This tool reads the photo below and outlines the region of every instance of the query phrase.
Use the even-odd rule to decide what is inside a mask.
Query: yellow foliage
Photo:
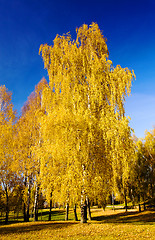
[[[75,195],[80,196],[82,188],[89,197],[94,190],[97,193],[101,190],[95,179],[99,179],[102,184],[105,178],[111,187],[112,181],[112,175],[114,180],[119,173],[123,174],[124,183],[128,179],[129,167],[132,149],[132,143],[130,137],[131,131],[128,125],[128,121],[124,116],[124,107],[125,97],[130,94],[131,82],[135,76],[133,72],[126,68],[124,69],[119,66],[113,67],[112,62],[108,57],[109,56],[106,41],[99,28],[95,22],[89,26],[85,25],[76,30],[77,36],[75,41],[71,39],[70,33],[62,36],[57,35],[53,42],[53,46],[41,45],[39,52],[42,56],[44,63],[44,67],[47,69],[49,77],[49,86],[43,92],[42,102],[43,106],[46,110],[46,114],[42,118],[41,128],[43,140],[43,145],[49,156],[47,162],[48,173],[44,176],[47,182],[47,186],[51,181],[53,184],[53,188],[55,199],[60,200],[60,192],[63,196],[61,201],[68,201],[68,199],[73,199]],[[57,163],[53,167],[53,161]],[[42,173],[44,168],[44,163],[43,166]]]

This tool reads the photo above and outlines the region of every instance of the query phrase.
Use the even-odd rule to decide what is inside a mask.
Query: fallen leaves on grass
[[[104,212],[101,210],[99,211],[92,211],[92,215],[94,220],[86,224],[82,224],[79,222],[70,221],[68,222],[63,221],[59,222],[54,221],[50,222],[35,222],[6,225],[7,226],[0,226],[0,239],[3,240],[37,240],[44,239],[49,240],[53,239],[54,240],[64,239],[73,240],[97,240],[101,239],[108,240],[126,240],[128,239],[133,240],[144,239],[155,240],[155,235],[154,212],[148,211],[140,213],[134,212],[124,213],[124,211],[118,211],[112,212],[108,211]],[[103,220],[97,221],[102,218]]]

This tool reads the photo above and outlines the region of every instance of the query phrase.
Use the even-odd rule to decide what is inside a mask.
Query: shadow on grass
[[[4,220],[0,222],[0,226],[7,226],[13,224],[19,223],[23,223],[25,221],[21,220],[12,220],[14,221],[10,220],[9,219],[8,223],[5,223],[5,220]]]
[[[141,212],[141,213],[133,211],[123,212],[119,213],[116,211],[113,213],[115,214],[107,215],[96,216],[92,218],[92,224],[101,223],[101,224],[108,223],[119,224],[123,223],[139,225],[144,224],[151,225],[155,223],[155,211],[151,210],[152,211],[146,210],[148,211]],[[79,223],[80,222],[66,221],[59,221],[61,222],[55,221],[47,221],[41,222],[37,221],[39,222],[33,222],[16,224],[10,225],[12,224],[5,225],[0,227],[0,235],[11,234],[25,233],[44,230],[48,229],[49,230],[53,230],[58,229],[62,230],[72,225],[72,226]],[[51,212],[53,213],[52,214],[56,216],[62,214],[64,214],[64,210],[60,211],[61,210],[55,210]],[[48,214],[48,211],[44,213],[44,214]],[[14,222],[13,222],[11,223],[16,223]]]
[[[155,211],[146,211],[139,213],[140,212],[127,211],[129,212],[118,213],[111,215],[105,215],[93,217],[92,220],[98,221],[102,223],[124,223],[141,224],[151,224],[155,223]]]
[[[13,225],[5,226],[0,228],[0,235],[19,233],[24,233],[43,230],[48,229],[48,230],[61,229],[68,227],[68,226],[76,224],[76,222],[62,222],[58,223],[54,222],[44,222],[46,223],[40,222],[34,222],[36,223],[30,222],[32,223],[28,223],[17,225],[18,226]]]
[[[65,214],[65,210],[59,209],[61,210],[52,210],[51,215],[53,216],[64,215]],[[38,216],[40,216],[43,215],[41,216],[49,215],[49,210],[47,210],[45,211],[40,212],[39,211]]]
[[[63,221],[65,218],[65,210],[61,210],[63,209],[59,210],[52,210],[51,215],[51,220],[54,221]],[[17,223],[22,223],[24,222],[24,218],[23,216],[19,216],[18,219],[13,217],[14,216],[9,217],[9,219],[7,225]],[[49,215],[49,210],[46,210],[38,213],[38,217],[40,218],[39,221],[48,221]],[[5,222],[5,217],[2,218],[4,219],[0,219],[0,226],[2,225],[6,225]],[[34,217],[33,214],[30,218],[30,222],[32,222]],[[42,220],[40,219],[43,218]]]

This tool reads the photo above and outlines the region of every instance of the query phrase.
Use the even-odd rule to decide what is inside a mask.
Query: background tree
[[[30,208],[31,189],[35,186],[34,208],[31,209],[34,213],[35,220],[37,220],[38,193],[39,189],[39,184],[40,164],[40,160],[38,157],[38,152],[40,148],[41,143],[40,126],[40,122],[39,122],[41,111],[42,91],[47,83],[45,79],[42,79],[38,84],[35,89],[35,90],[30,96],[24,106],[22,110],[22,114],[18,121],[17,126],[18,135],[16,141],[18,144],[16,145],[17,153],[15,157],[17,162],[18,169],[18,173],[23,176],[24,192],[25,192],[24,197],[24,220],[29,222]]]
[[[134,142],[135,144],[135,154],[133,159],[133,163],[131,165],[130,177],[131,181],[131,199],[133,202],[133,206],[136,202],[137,203],[139,204],[139,211],[141,211],[140,201],[144,201],[144,203],[148,196],[150,169],[149,162],[147,158],[146,157],[144,143],[142,140],[138,139]]]
[[[0,184],[5,193],[5,210],[6,214],[5,221],[7,224],[8,220],[10,199],[10,197],[17,182],[16,183],[17,177],[16,172],[13,171],[13,163],[14,165],[13,158],[14,135],[14,126],[16,119],[16,114],[14,110],[13,109],[13,105],[11,101],[11,96],[12,96],[11,92],[8,91],[5,86],[0,86],[0,157]]]
[[[134,138],[135,152],[132,164],[131,165],[130,180],[131,178],[131,189],[130,196],[134,203],[138,203],[139,205],[139,211],[141,211],[141,202],[143,202],[144,204],[144,208],[145,210],[145,201],[148,199],[153,199],[154,197],[154,150],[155,146],[154,141],[154,129],[149,132],[147,131],[144,139],[138,139]]]
[[[150,180],[149,184],[150,190],[150,196],[153,198],[155,194],[155,128],[149,132],[148,131],[146,132],[144,142],[145,140],[144,148],[145,146],[145,154],[147,161],[148,159],[150,170]]]

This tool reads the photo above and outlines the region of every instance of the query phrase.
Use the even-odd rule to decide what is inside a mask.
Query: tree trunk
[[[140,201],[140,195],[138,195],[139,208],[139,212],[141,212],[141,208]]]
[[[112,192],[112,199],[113,211],[115,211],[114,202],[115,204],[114,200],[115,202],[114,197],[114,192]]]
[[[25,223],[27,219],[26,214],[26,204],[24,202],[23,211],[24,217],[24,221]]]
[[[5,220],[5,224],[9,223],[8,222],[8,210],[6,206],[6,213]]]
[[[30,190],[31,192],[30,187],[30,182],[29,180],[28,187],[28,199],[27,203],[26,216],[26,222],[29,222],[29,216],[30,218],[29,214],[30,202]]]
[[[18,222],[19,212],[19,208],[17,211],[17,220]]]
[[[127,213],[127,207],[128,209],[127,202],[126,193],[124,193],[125,203],[125,209]]]
[[[141,204],[139,202],[139,212],[141,212]]]
[[[25,223],[27,221],[26,210],[26,205],[24,201],[23,209],[24,221]],[[27,180],[26,176],[25,179],[24,183],[26,189]]]
[[[103,201],[102,206],[104,211],[105,211],[106,205],[106,201],[107,200]]]
[[[41,209],[41,222],[42,220],[42,207]]]
[[[50,204],[49,215],[49,221],[51,221],[51,217],[52,207],[52,192],[51,194]]]
[[[82,167],[83,175],[83,187],[81,193],[81,223],[87,223],[87,205],[86,200],[85,185],[85,181],[86,175],[85,166],[83,163]]]
[[[69,220],[68,219],[69,211],[69,204],[67,202],[66,206],[66,210],[65,221]]]
[[[37,182],[36,185],[35,193],[34,206],[34,221],[38,221],[38,197],[39,187],[37,186]]]
[[[145,200],[143,204],[144,208],[144,212],[146,209]]]
[[[153,199],[154,197],[154,166],[152,163],[152,167],[151,178],[151,193]],[[154,160],[153,158],[152,160]]]
[[[76,203],[74,206],[74,213],[75,221],[78,221],[76,209]]]
[[[91,220],[91,215],[90,206],[90,202],[88,197],[86,197],[87,208],[88,212],[88,220]]]
[[[6,211],[5,224],[9,223],[8,222],[9,210],[9,203],[8,190],[6,185],[5,189],[6,199]]]
[[[82,204],[81,205],[81,223],[87,223],[87,206],[86,201]]]
[[[103,211],[105,211],[106,205],[103,204]]]

